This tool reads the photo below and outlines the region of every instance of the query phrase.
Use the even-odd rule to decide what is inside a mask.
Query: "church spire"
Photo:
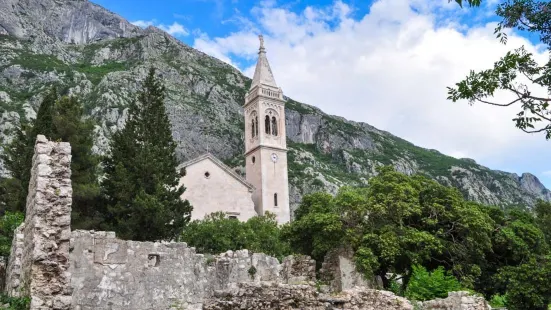
[[[278,88],[269,64],[268,60],[266,56],[266,51],[264,45],[264,40],[262,35],[259,35],[260,45],[258,55],[259,55],[253,79],[251,86],[251,89],[262,84],[268,86],[275,87],[273,88]]]

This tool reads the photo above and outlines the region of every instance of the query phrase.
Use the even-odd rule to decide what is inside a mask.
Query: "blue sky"
[[[424,147],[457,157],[469,157],[490,168],[518,173],[531,172],[551,189],[551,144],[541,136],[527,135],[515,129],[512,120],[516,111],[447,101],[446,86],[451,86],[462,78],[472,69],[486,69],[509,50],[523,45],[543,62],[549,55],[538,43],[537,37],[511,32],[507,46],[500,44],[492,32],[498,19],[494,14],[496,0],[487,1],[479,9],[461,8],[445,0],[388,0],[368,1],[352,0],[284,1],[272,0],[256,1],[246,0],[92,0],[140,26],[154,25],[170,33],[187,44],[233,65],[250,77],[258,46],[257,34],[264,33],[269,58],[277,81],[287,96],[318,107],[328,113],[342,116],[352,120],[366,122]],[[501,102],[509,98],[507,93],[497,93],[495,100]]]

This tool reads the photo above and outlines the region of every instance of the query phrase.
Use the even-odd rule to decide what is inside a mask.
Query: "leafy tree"
[[[508,53],[494,64],[493,68],[477,72],[471,71],[465,79],[457,83],[454,88],[448,87],[449,99],[455,102],[466,98],[471,105],[476,102],[501,107],[517,106],[520,110],[513,120],[518,128],[527,133],[544,133],[547,140],[551,138],[551,114],[549,93],[551,92],[551,60],[543,64],[539,64],[534,58],[523,46]],[[497,15],[502,18],[495,31],[502,43],[506,44],[507,36],[504,30],[508,28],[532,33],[538,36],[541,42],[547,49],[551,49],[551,25],[549,17],[551,13],[551,2],[547,1],[521,0],[508,0],[499,5],[496,11]],[[510,100],[503,102],[495,102],[490,99],[499,89],[508,92],[511,96]]]
[[[424,301],[439,298],[446,298],[449,292],[458,291],[462,289],[462,286],[459,282],[453,275],[446,273],[445,269],[441,266],[431,272],[427,271],[423,266],[414,265],[412,275],[405,292],[405,297],[411,300]]]
[[[280,258],[291,253],[288,242],[284,241],[281,237],[275,214],[268,213],[263,216],[256,216],[250,219],[246,222],[241,222],[235,219],[228,218],[224,212],[216,212],[206,216],[203,220],[198,220],[190,222],[184,229],[180,239],[186,242],[191,246],[195,247],[199,253],[219,254],[229,250],[236,250],[247,249],[253,252],[260,252]]]
[[[319,265],[329,250],[337,247],[343,239],[343,225],[335,200],[329,193],[314,193],[314,194],[303,196],[301,204],[295,212],[295,219],[290,225],[284,226],[282,234],[285,239],[289,241],[294,251],[310,256],[315,259]],[[341,188],[341,192],[345,190]]]
[[[537,203],[535,209],[536,216],[536,222],[544,234],[548,245],[551,245],[551,202],[539,201]]]
[[[399,173],[389,166],[378,169],[379,174],[371,179],[367,188],[342,188],[334,198],[327,194],[318,193],[304,197],[301,206],[297,209],[295,219],[284,231],[295,251],[313,256],[319,263],[328,251],[343,244],[351,246],[355,252],[356,263],[360,270],[369,276],[377,275],[383,280],[384,288],[389,288],[393,282],[385,276],[390,273],[403,275],[402,283],[405,285],[412,273],[413,265],[419,264],[434,269],[441,265],[463,281],[467,285],[472,286],[475,279],[480,273],[480,266],[491,247],[492,220],[487,213],[482,211],[479,205],[465,201],[457,190],[440,185],[436,182],[420,176],[409,176]]]
[[[172,138],[170,123],[164,107],[165,89],[160,80],[155,77],[155,69],[151,68],[136,101],[130,105],[128,119],[124,128],[114,134],[110,143],[110,152],[104,161],[105,178],[101,184],[108,203],[108,216],[105,226],[116,231],[121,238],[141,241],[146,240],[172,239],[178,236],[190,218],[191,207],[188,201],[184,201],[180,198],[185,188],[179,185],[179,176],[176,170],[177,161],[175,151],[176,145]]]
[[[548,284],[551,277],[551,257],[547,256],[538,257],[533,255],[528,260],[517,266],[508,266],[503,269],[500,274],[500,279],[507,281],[507,299],[506,301],[507,309],[514,310],[522,310],[526,309],[541,310],[547,310],[551,300],[551,286]]]
[[[491,251],[487,254],[485,262],[481,266],[481,275],[475,283],[475,289],[483,294],[489,299],[496,295],[507,296],[506,303],[508,309],[539,309],[541,303],[549,300],[548,292],[545,288],[547,284],[537,284],[541,277],[549,273],[546,256],[550,252],[544,234],[538,226],[537,221],[532,214],[522,210],[516,209],[505,212],[495,207],[487,207],[487,212],[492,218],[494,225]],[[527,273],[526,269],[532,268],[539,264],[538,270]],[[535,288],[534,285],[543,287]]]

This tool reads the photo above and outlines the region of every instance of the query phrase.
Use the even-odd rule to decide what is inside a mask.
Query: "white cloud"
[[[162,24],[158,23],[155,19],[147,21],[145,20],[139,20],[131,22],[133,24],[140,27],[145,28],[150,26],[154,26],[168,33],[173,36],[185,36],[189,35],[189,33],[185,27],[181,24],[177,22],[173,22],[173,24],[169,25]]]
[[[551,148],[542,135],[527,135],[514,127],[515,109],[503,109],[477,104],[471,107],[465,102],[453,103],[447,100],[447,86],[452,86],[467,75],[470,69],[487,69],[509,50],[524,45],[542,61],[550,57],[521,36],[510,34],[507,46],[500,44],[493,33],[494,23],[469,28],[458,22],[458,17],[466,12],[453,3],[431,2],[420,0],[379,0],[371,6],[370,13],[358,20],[351,17],[352,8],[339,1],[326,8],[308,8],[301,12],[293,12],[273,5],[256,7],[252,11],[255,25],[264,32],[268,56],[277,81],[287,95],[297,100],[317,106],[326,112],[357,121],[363,121],[424,147],[436,149],[446,154],[468,156],[493,168],[508,169],[515,172],[551,170]],[[234,57],[254,58],[258,47],[257,32],[248,28],[221,38],[198,37],[194,47],[226,61]],[[510,97],[505,93],[497,93],[495,100],[502,102]],[[244,68],[245,74],[252,76],[254,67]],[[481,15],[488,14],[481,8]]]
[[[131,22],[134,26],[135,25],[139,27],[145,28],[151,26],[155,24],[155,20],[145,21],[147,20],[139,20]]]
[[[156,26],[159,28],[165,31],[171,35],[174,36],[186,36],[190,33],[184,28],[184,26],[177,22],[175,22],[171,25],[163,25],[163,24]]]

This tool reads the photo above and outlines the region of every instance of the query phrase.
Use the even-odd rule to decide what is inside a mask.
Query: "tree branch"
[[[487,101],[482,99],[477,98],[475,99],[483,103],[491,105],[505,107],[510,106],[515,103],[522,100],[522,98],[517,99],[509,103],[505,104],[501,104]]]

